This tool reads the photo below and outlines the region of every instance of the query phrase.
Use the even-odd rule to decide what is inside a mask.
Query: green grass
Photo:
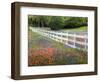
[[[32,30],[28,30],[28,35],[29,33],[28,38],[29,39],[28,44],[30,45],[29,48],[33,48],[37,49],[40,48],[40,49],[44,48],[43,46],[47,43],[42,44],[41,40],[45,40],[49,42],[51,44],[48,44],[53,46],[51,47],[56,49],[56,53],[54,55],[54,65],[58,65],[73,64],[87,64],[88,60],[87,62],[87,52],[85,51],[80,50],[73,48],[67,47],[62,43],[52,40],[46,37],[40,35],[36,33],[31,31]],[[46,48],[47,47],[49,46],[44,47]]]
[[[87,31],[88,30],[87,26],[83,26],[81,27],[70,29],[64,29],[64,31]]]
[[[32,48],[40,48],[38,47],[42,48],[40,47],[42,46],[38,45],[38,41],[42,39],[46,40],[50,42],[50,45],[54,45],[52,46],[59,49],[63,49],[65,51],[75,51],[73,52],[77,51],[81,51],[79,50],[74,48],[66,47],[64,46],[66,45],[60,42],[58,42],[54,40],[52,40],[49,38],[42,36],[41,35],[31,31],[30,29],[29,31],[29,35],[27,36],[30,36],[30,33],[32,37],[28,40],[33,42],[32,43],[31,46],[32,44]],[[30,44],[30,43],[29,42],[29,44]]]

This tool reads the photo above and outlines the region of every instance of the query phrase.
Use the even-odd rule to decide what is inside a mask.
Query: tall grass
[[[88,59],[87,52],[85,51],[80,50],[68,47],[67,46],[63,44],[50,39],[45,37],[33,32],[30,30],[29,29],[28,38],[28,65],[31,66],[38,66],[53,65],[64,65],[79,64],[86,64],[88,63]]]

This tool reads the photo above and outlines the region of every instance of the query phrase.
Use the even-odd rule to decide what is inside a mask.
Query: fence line
[[[41,35],[52,39],[53,40],[63,43],[68,46],[74,48],[85,50],[87,51],[87,49],[88,45],[87,47],[88,41],[87,36],[87,32],[68,32],[54,31],[50,31],[43,29],[39,28],[35,28],[31,27],[30,28],[32,31],[37,33]]]

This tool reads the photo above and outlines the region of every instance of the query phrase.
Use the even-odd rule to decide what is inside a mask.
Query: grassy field
[[[31,31],[30,29],[28,32],[28,65],[31,66],[38,66],[53,65],[63,65],[78,64],[85,64],[89,63],[87,61],[87,52],[85,51],[80,50],[72,48],[69,47],[63,44],[50,39],[46,37],[40,35]]]
[[[74,31],[79,31],[77,32],[82,31],[87,31],[88,30],[87,26],[83,26],[81,27],[70,29],[64,29],[64,31],[71,31],[69,30]]]

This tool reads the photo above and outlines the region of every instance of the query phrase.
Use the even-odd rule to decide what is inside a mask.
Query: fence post
[[[87,50],[87,38],[85,34],[85,50]]]
[[[76,33],[74,33],[74,48],[76,48],[75,41],[76,43]]]
[[[67,33],[67,38],[66,36],[67,40],[66,42],[68,46],[68,31]]]

